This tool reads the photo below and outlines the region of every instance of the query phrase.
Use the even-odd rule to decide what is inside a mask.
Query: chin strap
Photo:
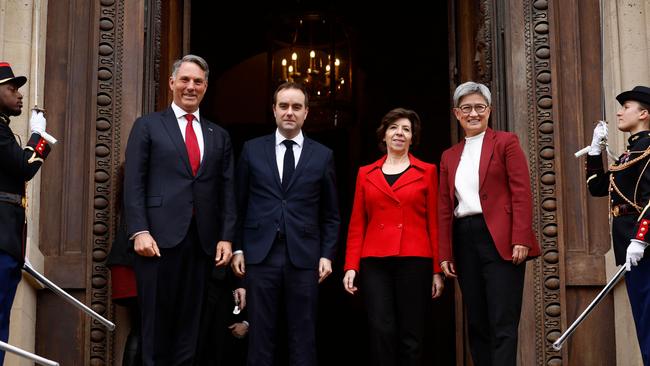
[[[8,126],[10,122],[10,120],[8,116],[1,112],[0,113],[0,123],[3,123],[7,125]]]

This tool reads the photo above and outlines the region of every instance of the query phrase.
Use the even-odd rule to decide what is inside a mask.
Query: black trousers
[[[417,366],[421,364],[422,347],[427,321],[430,317],[431,305],[431,294],[433,271],[433,262],[431,258],[413,257],[393,257],[379,258],[362,258],[360,266],[360,286],[367,312],[369,327],[371,364],[379,366]]]
[[[282,337],[279,333],[279,329],[285,329],[278,321],[286,317],[286,324],[289,359],[288,366],[317,366],[316,343],[316,326],[318,295],[318,270],[297,268],[291,263],[284,240],[276,239],[267,258],[261,264],[247,265],[246,270],[247,304],[250,325],[247,366],[269,366],[275,363],[278,339]]]
[[[213,264],[213,260],[202,250],[199,240],[195,221],[193,221],[186,236],[181,243],[172,248],[160,249],[161,257],[148,257],[136,256],[135,267],[139,301],[142,314],[142,348],[143,366],[167,366],[192,365],[196,351],[207,269]]]
[[[229,366],[225,361],[225,356],[229,351],[228,338],[234,338],[230,333],[228,326],[232,323],[234,303],[232,291],[232,285],[230,279],[225,276],[225,268],[217,268],[213,267],[208,271],[213,273],[207,277],[206,284],[206,289],[204,295],[204,302],[199,331],[199,336],[196,356],[195,361],[195,366]]]
[[[521,311],[525,269],[525,264],[516,265],[501,258],[496,248],[482,214],[454,220],[454,248],[459,282],[467,311],[467,315],[471,353],[475,366],[515,366],[517,358],[518,325]]]
[[[650,250],[646,250],[644,257],[637,266],[632,267],[632,271],[626,272],[625,278],[627,291],[636,327],[637,336],[644,366],[650,366],[650,281],[647,280],[650,278]]]

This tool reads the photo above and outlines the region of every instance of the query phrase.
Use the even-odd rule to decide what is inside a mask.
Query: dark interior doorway
[[[321,287],[319,330],[319,356],[321,365],[368,365],[365,314],[359,297],[350,297],[343,292],[341,280],[348,220],[350,212],[357,168],[380,158],[375,132],[382,116],[392,108],[403,107],[415,110],[421,117],[423,124],[420,147],[413,153],[424,161],[438,163],[442,151],[451,145],[450,134],[448,16],[446,1],[422,2],[403,0],[386,7],[354,5],[337,1],[293,1],[231,2],[226,12],[220,2],[192,1],[189,44],[190,52],[205,57],[211,67],[208,91],[201,107],[202,113],[226,128],[232,136],[236,157],[244,141],[273,131],[275,127],[270,108],[272,92],[276,86],[268,76],[269,31],[282,16],[308,11],[323,11],[341,18],[349,34],[353,74],[353,96],[348,117],[340,123],[309,128],[309,117],[305,123],[307,135],[332,148],[335,152],[342,222],[338,255],[334,265],[335,272]],[[443,298],[434,302],[432,319],[422,319],[430,324],[424,364],[455,365],[455,324],[453,284],[448,282]]]

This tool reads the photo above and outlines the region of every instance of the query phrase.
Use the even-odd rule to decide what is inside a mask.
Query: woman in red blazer
[[[491,97],[489,89],[483,84],[468,82],[458,86],[454,94],[454,113],[465,133],[466,139],[443,152],[440,165],[440,183],[438,207],[441,268],[448,277],[458,277],[467,313],[471,353],[475,365],[516,366],[517,339],[525,272],[525,261],[539,255],[540,251],[532,225],[532,200],[527,160],[514,133],[494,131],[488,128]]]
[[[385,115],[377,132],[380,148],[388,153],[375,163],[359,168],[353,207],[349,228],[345,264],[344,289],[352,295],[357,291],[354,281],[358,273],[368,317],[372,365],[419,365],[426,322],[429,316],[431,298],[439,298],[444,287],[438,260],[437,217],[437,171],[435,165],[422,162],[409,153],[410,146],[417,144],[420,130],[420,119],[414,111],[398,108]]]

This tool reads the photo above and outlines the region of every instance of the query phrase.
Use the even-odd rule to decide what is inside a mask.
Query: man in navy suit
[[[190,365],[194,362],[205,283],[211,266],[227,265],[232,255],[231,244],[235,234],[236,212],[233,178],[233,161],[230,138],[227,132],[199,114],[199,105],[207,89],[208,65],[201,57],[187,55],[174,63],[169,83],[173,96],[173,104],[164,111],[146,115],[136,120],[130,134],[126,152],[125,187],[125,213],[129,237],[133,239],[136,253],[135,267],[139,300],[142,311],[142,348],[144,365]]]
[[[245,282],[247,289],[250,328],[249,339],[248,366],[272,365],[275,353],[278,318],[287,318],[289,365],[317,365],[315,325],[317,314],[318,284],[332,272],[332,261],[337,241],[340,222],[336,189],[333,151],[304,136],[301,129],[308,113],[308,98],[303,86],[295,83],[286,83],[279,86],[273,97],[273,111],[277,126],[275,133],[245,142],[236,173],[238,206],[240,210],[236,248],[232,266],[238,276],[246,275]]]

